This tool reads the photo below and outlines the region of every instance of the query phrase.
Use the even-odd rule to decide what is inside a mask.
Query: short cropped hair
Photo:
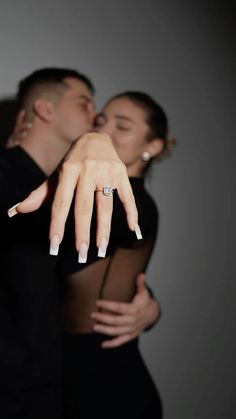
[[[18,109],[25,109],[26,113],[26,119],[32,119],[33,113],[33,106],[34,100],[40,97],[56,102],[67,88],[65,81],[66,78],[73,78],[78,80],[82,82],[86,85],[94,96],[95,91],[94,87],[92,83],[88,77],[81,73],[75,70],[64,68],[43,68],[35,71],[25,78],[20,81],[18,86],[17,101]]]

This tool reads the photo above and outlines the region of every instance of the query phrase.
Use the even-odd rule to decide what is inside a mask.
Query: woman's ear
[[[36,99],[33,105],[33,110],[34,112],[37,116],[39,118],[46,122],[50,122],[52,118],[53,111],[52,107],[52,103],[45,99],[41,98],[37,99]]]
[[[153,140],[146,144],[145,151],[149,153],[151,159],[152,158],[157,157],[162,152],[164,147],[164,143],[162,139],[160,139],[158,138]]]

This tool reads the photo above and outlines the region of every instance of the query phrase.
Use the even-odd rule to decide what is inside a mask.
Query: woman
[[[139,222],[144,240],[136,240],[127,227],[123,209],[115,193],[114,196],[114,207],[110,240],[107,250],[105,244],[99,260],[95,257],[96,242],[91,242],[87,265],[79,272],[75,262],[75,256],[69,243],[65,239],[64,250],[60,270],[66,289],[62,313],[64,328],[64,417],[68,419],[77,418],[137,418],[162,417],[162,408],[160,398],[139,352],[137,339],[106,352],[101,346],[104,336],[100,333],[113,334],[107,325],[105,329],[101,322],[109,324],[109,304],[103,303],[96,305],[98,299],[128,302],[132,299],[135,289],[135,278],[138,273],[146,270],[155,242],[158,224],[158,213],[154,202],[144,187],[144,175],[154,159],[164,153],[168,146],[167,133],[167,118],[161,107],[148,95],[138,92],[126,92],[110,99],[96,119],[96,131],[109,134],[121,160],[125,163],[136,200],[139,214]],[[95,216],[92,223],[92,232],[96,227]],[[119,326],[120,317],[116,318]]]

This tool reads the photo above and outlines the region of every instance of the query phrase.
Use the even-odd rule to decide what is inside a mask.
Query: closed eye
[[[118,129],[122,131],[129,131],[130,129],[130,127],[126,127],[121,125],[117,125],[117,129]]]

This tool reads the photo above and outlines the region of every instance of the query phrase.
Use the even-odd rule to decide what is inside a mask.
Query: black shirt
[[[45,413],[46,403],[48,406],[47,411],[52,413],[51,418],[58,418],[59,407],[60,347],[60,331],[58,317],[58,285],[56,279],[56,258],[50,257],[49,252],[48,234],[50,214],[50,208],[45,204],[36,212],[26,215],[19,215],[11,219],[7,215],[7,209],[23,199],[34,189],[45,180],[45,176],[33,161],[21,148],[17,147],[11,150],[2,151],[0,157],[0,278],[0,419],[11,418],[42,418]]]

